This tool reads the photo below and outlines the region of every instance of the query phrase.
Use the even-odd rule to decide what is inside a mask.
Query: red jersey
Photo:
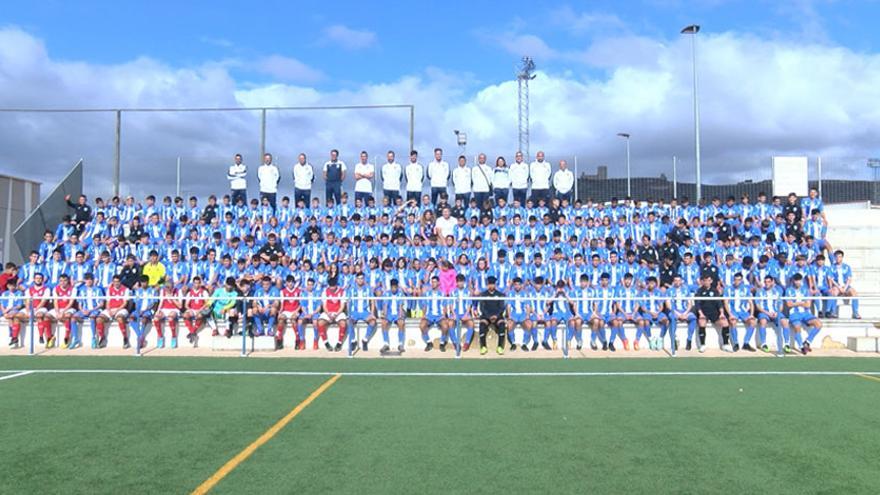
[[[163,289],[161,293],[161,298],[160,309],[173,310],[179,310],[179,307],[175,304],[179,301],[177,301],[177,294],[176,290],[172,289],[171,290]]]
[[[55,297],[56,295],[55,304],[55,308],[60,309],[67,309],[72,307],[74,301],[72,297],[73,291],[73,286],[68,286],[66,290],[59,285],[55,287],[54,292]]]
[[[28,295],[32,302],[34,308],[40,307],[47,302],[46,298],[48,290],[46,286],[44,285],[39,287],[35,286],[28,287]]]
[[[118,288],[116,288],[112,285],[108,288],[107,293],[109,297],[107,307],[109,309],[118,309],[122,308],[126,305],[128,297],[128,288],[120,284]]]
[[[188,309],[198,311],[204,308],[207,304],[207,300],[208,292],[203,288],[197,289],[199,290],[193,289],[189,290],[187,294],[187,299]]]
[[[332,288],[328,287],[325,291],[324,296],[324,305],[325,311],[332,313],[336,313],[340,312],[344,301],[343,302],[344,290],[340,287]]]
[[[297,287],[291,290],[290,291],[285,287],[281,289],[282,302],[282,306],[281,310],[284,312],[297,312],[300,308],[300,301],[301,289]]]

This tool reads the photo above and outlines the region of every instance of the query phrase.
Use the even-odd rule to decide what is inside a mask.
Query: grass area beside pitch
[[[294,371],[342,372],[343,376],[282,430],[217,484],[212,493],[359,492],[363,493],[582,492],[757,493],[876,493],[877,449],[880,439],[875,416],[880,404],[880,383],[853,375],[593,376],[345,376],[345,372],[433,372],[778,371],[880,372],[880,362],[872,358],[775,359],[422,361],[414,360],[289,360],[97,357],[0,358],[0,376],[26,369],[106,369]],[[8,419],[0,432],[0,458],[6,460],[0,483],[5,493],[189,493],[326,381],[327,376],[135,374],[98,373],[54,374],[38,372],[0,382],[0,415]]]

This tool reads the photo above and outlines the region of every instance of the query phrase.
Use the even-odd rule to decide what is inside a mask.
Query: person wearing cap
[[[479,294],[480,299],[478,304],[480,320],[479,325],[480,354],[484,355],[488,352],[487,343],[487,336],[490,326],[494,329],[498,337],[496,352],[500,355],[504,355],[504,349],[506,333],[506,321],[504,317],[506,307],[504,294],[496,289],[497,278],[493,276],[489,276],[486,280],[487,288]]]

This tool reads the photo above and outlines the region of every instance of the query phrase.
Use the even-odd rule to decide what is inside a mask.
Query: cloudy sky
[[[693,178],[693,132],[691,38],[678,34],[683,25],[702,24],[698,45],[704,177],[710,182],[769,177],[769,159],[773,154],[822,156],[825,175],[868,178],[865,158],[880,153],[880,36],[875,26],[880,3],[873,1],[688,1],[667,0],[570,2],[477,2],[141,2],[51,1],[6,3],[0,16],[0,108],[116,108],[289,106],[404,103],[416,105],[415,147],[424,152],[438,145],[457,155],[453,128],[468,132],[468,152],[511,157],[517,145],[515,66],[523,54],[533,56],[539,69],[531,89],[532,153],[542,148],[553,161],[577,156],[580,172],[593,172],[598,165],[609,165],[612,175],[622,175],[624,145],[615,133],[630,132],[635,175],[670,174],[672,156],[679,157],[681,180]],[[224,171],[233,153],[240,151],[254,168],[259,160],[259,115],[248,112],[125,114],[122,129],[122,192],[168,194],[175,192],[175,158],[182,157],[184,193],[225,192]],[[111,114],[0,114],[0,171],[54,184],[79,157],[85,158],[87,193],[105,195],[111,191],[115,123]],[[377,156],[392,148],[403,158],[408,144],[408,111],[404,110],[269,113],[266,150],[274,153],[284,170],[282,189],[290,189],[289,168],[298,152],[306,152],[315,165],[323,162],[330,148],[339,148],[345,161],[353,162],[361,148]]]

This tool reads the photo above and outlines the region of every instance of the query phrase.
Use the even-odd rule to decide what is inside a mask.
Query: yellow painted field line
[[[871,380],[880,382],[880,377],[873,376],[859,373],[856,373],[855,375],[863,378]]]
[[[272,426],[258,438],[225,464],[209,478],[196,488],[192,493],[194,495],[201,495],[207,493],[240,464],[249,457],[260,447],[271,439],[301,412],[339,379],[343,375],[339,374],[335,374],[314,391],[285,416]]]

